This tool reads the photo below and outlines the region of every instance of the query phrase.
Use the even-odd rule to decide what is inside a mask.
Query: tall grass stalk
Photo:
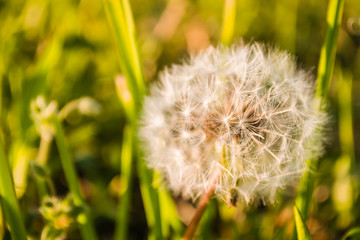
[[[304,221],[301,216],[299,211],[296,206],[293,206],[293,210],[295,222],[295,226],[297,231],[297,239],[302,240],[311,240],[311,237],[309,232],[304,222]]]
[[[316,108],[323,108],[326,103],[328,93],[335,59],[336,49],[336,45],[343,9],[344,0],[330,0],[329,2],[327,16],[327,23],[326,36],[321,51],[318,69],[317,84],[317,88],[316,93],[318,98],[318,102]],[[298,193],[296,200],[296,205],[300,213],[303,220],[306,221],[309,215],[312,196],[315,178],[314,173],[319,159],[308,159],[308,170],[304,174],[300,182]],[[292,235],[296,237],[296,234]]]
[[[119,201],[117,213],[116,226],[115,232],[114,239],[127,239],[128,221],[131,196],[132,186],[132,170],[134,150],[132,132],[134,129],[130,125],[126,125],[123,131],[123,137],[121,153],[120,166],[120,182]],[[133,97],[129,91],[127,85],[125,77],[121,76],[117,76],[115,80],[115,85],[117,92],[118,97],[121,103],[127,119],[129,123],[135,121],[135,112]]]
[[[336,46],[338,35],[340,25],[343,11],[344,0],[330,0],[329,2],[327,16],[327,26],[325,40],[323,45],[321,51],[318,68],[317,83],[317,95],[323,103],[321,104],[326,104],[326,101],[330,84],[334,66],[336,51]]]
[[[115,237],[114,239],[120,240],[123,239],[127,239],[127,232],[129,207],[131,199],[132,187],[132,171],[133,143],[132,132],[130,126],[126,126],[123,132],[123,140],[121,153],[120,184],[121,188],[120,189],[119,203],[117,215],[117,219]]]
[[[76,206],[84,208],[83,212],[79,215],[77,219],[80,224],[80,230],[83,240],[97,240],[97,238],[90,215],[86,208],[86,204],[82,196],[79,184],[78,178],[73,161],[67,147],[64,135],[64,132],[60,122],[57,116],[53,115],[52,122],[55,128],[55,138],[60,155],[62,165],[69,188]]]
[[[225,0],[224,4],[223,15],[222,26],[222,30],[220,40],[223,44],[227,45],[231,43],[233,37],[235,21],[236,13],[236,0]]]
[[[138,52],[135,39],[135,29],[130,6],[128,0],[103,0],[107,18],[114,36],[118,52],[118,57],[121,69],[128,83],[129,88],[134,97],[137,109],[139,109],[142,98],[145,94],[145,83],[141,63]]]
[[[0,196],[1,204],[6,221],[9,225],[12,239],[20,240],[24,240],[27,238],[25,229],[22,218],[20,209],[15,193],[13,181],[11,173],[8,162],[5,156],[5,153],[3,147],[2,142],[0,142]]]
[[[47,162],[50,149],[51,145],[52,139],[53,138],[49,139],[47,137],[41,136],[39,150],[36,159],[36,164],[38,164],[40,168],[41,167],[45,167],[45,166]],[[36,181],[39,198],[40,200],[44,198],[48,193],[47,188],[47,181],[52,181],[46,177],[48,176],[43,177],[37,176],[36,177]]]
[[[128,0],[122,0],[118,1],[114,0],[103,0],[108,21],[114,36],[118,52],[120,66],[125,78],[134,102],[134,106],[124,106],[127,108],[134,108],[134,110],[130,110],[130,112],[134,112],[134,118],[130,120],[134,141],[134,154],[137,161],[137,169],[140,179],[140,187],[147,220],[149,227],[153,229],[156,239],[162,239],[163,237],[161,216],[159,204],[159,198],[158,194],[152,185],[153,178],[152,173],[149,169],[147,169],[142,159],[141,152],[136,143],[137,122],[136,117],[141,107],[141,103],[144,95],[145,95],[145,82],[140,59],[136,45],[135,31],[133,19],[130,6]],[[123,209],[129,209],[129,207],[124,206]]]

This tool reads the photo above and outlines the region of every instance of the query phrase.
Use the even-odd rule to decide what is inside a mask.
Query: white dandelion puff
[[[318,136],[324,122],[325,114],[314,109],[313,79],[310,74],[297,68],[293,57],[286,53],[254,43],[249,45],[237,45],[230,48],[224,47],[210,48],[198,55],[191,55],[188,61],[181,65],[174,65],[160,74],[160,81],[152,87],[150,96],[145,99],[140,127],[140,137],[143,142],[147,164],[161,173],[170,189],[175,193],[195,199],[200,196],[213,181],[215,171],[219,176],[213,189],[216,197],[233,202],[234,195],[247,203],[258,199],[273,203],[275,194],[279,188],[294,184],[306,167],[305,160],[320,155],[322,146]]]

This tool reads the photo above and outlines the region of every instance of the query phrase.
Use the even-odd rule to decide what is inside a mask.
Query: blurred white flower
[[[273,202],[276,191],[280,188],[294,184],[306,167],[305,160],[311,157],[317,157],[321,152],[321,143],[317,138],[326,115],[314,109],[313,77],[308,73],[297,69],[294,58],[284,52],[255,43],[248,45],[236,45],[230,48],[224,47],[210,48],[198,55],[192,55],[188,61],[165,70],[160,76],[160,81],[152,87],[150,96],[145,99],[140,127],[140,137],[143,142],[147,164],[162,173],[170,189],[176,194],[181,194],[185,197],[198,198],[214,180],[214,176],[219,175],[215,187],[215,195],[232,203],[238,198],[246,202],[260,199],[266,202]]]

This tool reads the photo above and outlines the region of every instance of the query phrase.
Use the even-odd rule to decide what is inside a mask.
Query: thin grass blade
[[[145,83],[140,59],[136,45],[135,30],[130,6],[128,0],[122,0],[118,1],[114,0],[104,0],[104,5],[108,21],[111,27],[115,40],[118,51],[119,60],[121,69],[124,75],[135,104],[134,105],[135,110],[129,110],[135,113],[133,121],[130,123],[133,129],[133,133],[136,133],[137,126],[136,117],[141,105],[142,100],[145,93]],[[147,168],[143,162],[140,149],[137,146],[136,134],[134,134],[134,151],[136,155],[137,163],[137,168],[140,179],[140,187],[149,228],[154,228],[154,232],[156,239],[163,239],[161,216],[159,204],[159,198],[158,194],[152,185],[153,177],[153,173]]]
[[[327,25],[325,41],[322,47],[319,61],[316,92],[318,99],[317,105],[313,107],[322,109],[326,103],[328,93],[336,54],[336,44],[341,21],[344,1],[342,0],[330,0],[329,2],[327,14]],[[296,205],[303,219],[306,220],[309,215],[315,179],[314,173],[317,167],[318,159],[309,159],[307,163],[308,165],[308,170],[304,174],[300,181],[298,193],[296,200]],[[294,228],[293,239],[296,239],[295,229]]]
[[[130,126],[126,126],[123,132],[123,138],[121,158],[121,168],[120,177],[121,175],[120,182],[121,186],[120,191],[118,212],[117,213],[117,224],[115,234],[115,239],[127,239],[127,230],[129,215],[132,185],[132,173],[133,141],[132,134]]]
[[[293,211],[295,222],[297,233],[297,238],[300,240],[311,240],[311,237],[309,232],[297,207],[294,204]]]
[[[233,37],[235,21],[236,13],[236,0],[225,0],[224,3],[223,17],[222,26],[222,31],[220,39],[222,43],[227,45],[231,43]]]
[[[135,30],[129,3],[125,0],[103,0],[107,17],[109,23],[115,39],[117,50],[118,48],[118,57],[121,69],[128,83],[130,90],[135,97],[134,99],[138,108],[145,92],[145,86],[142,68],[135,40]]]
[[[315,107],[322,108],[325,103],[331,79],[331,76],[335,58],[336,48],[336,42],[340,24],[341,20],[343,5],[343,0],[330,0],[328,9],[327,20],[327,28],[325,41],[321,51],[321,54],[319,62],[319,66],[317,82],[317,95],[321,104]],[[298,194],[296,201],[296,205],[298,208],[303,219],[307,219],[308,217],[313,190],[315,177],[313,173],[316,168],[318,160],[316,159],[308,159],[308,166],[309,170],[306,171],[301,179]]]
[[[27,238],[25,229],[22,218],[20,209],[15,193],[13,181],[8,162],[5,156],[5,153],[3,147],[2,142],[0,142],[0,198],[1,204],[6,221],[9,225],[12,239],[20,240],[24,240]]]
[[[347,233],[346,231],[345,235],[340,239],[343,240],[348,240],[352,239],[352,237],[356,236],[358,237],[353,239],[357,239],[360,238],[360,227],[357,227],[355,228],[350,229]]]
[[[58,117],[54,115],[52,118],[52,122],[55,128],[55,138],[56,142],[60,155],[62,165],[69,188],[76,206],[83,207],[85,210],[78,216],[78,220],[80,224],[80,231],[83,239],[88,240],[97,240],[97,238],[93,224],[89,213],[86,208],[86,204],[82,196],[79,184],[78,177],[76,172],[74,163],[68,150],[67,145],[65,139],[64,132]]]
[[[322,101],[326,101],[331,80],[335,60],[336,50],[336,45],[338,37],[339,28],[341,23],[342,14],[343,10],[344,0],[330,0],[329,2],[327,16],[327,28],[326,32],[325,41],[322,47],[320,57],[318,68],[317,83],[317,95]]]

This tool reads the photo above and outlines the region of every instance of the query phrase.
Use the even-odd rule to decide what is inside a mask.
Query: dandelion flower
[[[140,127],[140,134],[145,150],[146,161],[149,167],[156,169],[162,174],[168,187],[175,193],[195,199],[201,195],[214,181],[214,176],[218,175],[214,188],[214,193],[218,198],[233,202],[238,198],[248,203],[259,199],[265,202],[273,202],[278,189],[294,184],[306,167],[305,161],[310,157],[317,157],[321,151],[321,143],[315,140],[324,121],[324,113],[314,110],[313,77],[307,72],[297,69],[294,58],[287,53],[254,43],[247,45],[236,45],[229,48],[222,46],[216,48],[212,47],[197,55],[193,55],[181,65],[175,65],[163,71],[157,84],[152,87],[150,96],[145,99]]]

